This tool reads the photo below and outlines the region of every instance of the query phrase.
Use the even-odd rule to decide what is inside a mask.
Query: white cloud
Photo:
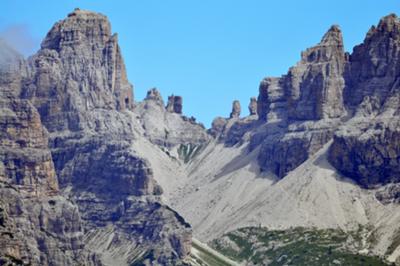
[[[39,47],[40,41],[33,36],[28,25],[24,24],[12,24],[8,25],[0,30],[0,38],[2,38],[12,47],[23,55],[26,56],[32,55]]]

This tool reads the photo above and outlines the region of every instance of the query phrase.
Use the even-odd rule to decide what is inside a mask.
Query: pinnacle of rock
[[[102,47],[104,47],[110,39],[111,35],[111,27],[107,17],[99,13],[77,9],[70,13],[67,18],[55,24],[52,29],[51,29],[42,43],[42,49],[55,49],[60,51],[68,47],[78,47],[88,45],[96,45]]]
[[[343,38],[341,30],[339,26],[337,25],[332,25],[328,31],[326,32],[321,41],[320,44],[331,45],[343,46]]]
[[[251,97],[250,100],[249,106],[248,107],[250,116],[251,115],[257,115],[257,98],[255,97]]]
[[[156,102],[163,106],[164,105],[162,96],[161,95],[161,94],[157,88],[153,88],[149,90],[148,89],[147,94],[145,100],[151,100]]]
[[[400,21],[396,14],[392,13],[382,18],[379,23],[376,29],[382,31],[391,32],[395,30],[397,31],[397,34],[399,34],[400,26]]]
[[[337,25],[333,25],[325,34],[322,39],[320,43],[315,46],[308,49],[302,53],[302,61],[311,63],[324,62],[331,61],[336,59],[343,60],[344,58],[344,50],[342,33],[340,29]]]
[[[240,102],[238,100],[234,100],[232,104],[232,110],[230,114],[230,118],[236,118],[240,117],[241,109]]]

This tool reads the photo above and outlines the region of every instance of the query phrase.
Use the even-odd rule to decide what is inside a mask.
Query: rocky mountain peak
[[[336,58],[343,60],[344,58],[344,50],[342,33],[338,25],[333,25],[325,34],[322,39],[320,43],[315,46],[308,49],[302,53],[302,61],[311,63],[314,62],[326,62],[332,60]]]
[[[332,26],[323,37],[320,43],[302,52],[300,61],[294,67],[290,68],[287,74],[279,78],[266,78],[260,83],[258,102],[258,108],[259,120],[265,121],[269,124],[273,134],[269,134],[264,138],[259,157],[260,169],[271,171],[281,178],[305,161],[308,157],[316,152],[332,137],[337,118],[343,117],[346,113],[343,101],[343,92],[345,85],[343,75],[347,59],[344,52],[342,35],[338,26]],[[255,137],[253,142],[259,142],[261,138]],[[279,130],[275,131],[274,125],[279,125]]]
[[[88,127],[93,121],[86,119],[86,113],[91,110],[102,109],[122,111],[127,110],[132,110],[134,105],[132,85],[128,81],[124,63],[116,35],[111,35],[111,28],[108,19],[103,15],[96,13],[77,9],[65,19],[55,24],[49,32],[42,43],[42,48],[30,60],[30,65],[34,66],[33,71],[33,81],[25,87],[24,93],[38,109],[42,116],[42,120],[49,131],[64,129],[75,131]]]
[[[395,158],[399,158],[399,144],[398,140],[400,119],[399,115],[400,84],[398,78],[400,74],[399,62],[400,58],[400,21],[394,13],[382,18],[377,26],[373,26],[367,34],[364,42],[353,49],[347,69],[346,76],[346,86],[344,90],[345,98],[345,103],[354,116],[345,125],[336,132],[329,156],[330,163],[343,174],[353,179],[363,186],[368,187],[390,183],[399,183],[399,161]]]
[[[111,27],[107,17],[101,14],[76,8],[74,11],[69,14],[67,18],[56,23],[41,44],[42,49],[53,49],[60,51],[69,47],[77,47],[81,45],[96,45],[104,47],[110,39],[111,35]]]
[[[329,29],[325,34],[322,39],[320,43],[321,44],[335,45],[339,45],[343,46],[343,39],[341,30],[339,26],[337,25],[332,25]]]
[[[400,55],[400,21],[395,14],[391,14],[382,18],[377,26],[374,26],[369,30],[363,43],[354,47],[353,52],[350,57],[350,62],[347,74],[346,73],[345,103],[350,109],[354,110],[368,97],[374,97],[383,102],[393,90],[397,90],[400,87],[396,81],[400,73],[399,63]]]
[[[380,31],[384,31],[388,32],[397,31],[397,33],[399,33],[400,25],[400,21],[396,14],[392,13],[382,18],[379,23],[376,29],[376,30]]]
[[[373,25],[368,32],[365,39],[364,43],[368,43],[368,40],[374,42],[374,39],[375,40],[384,36],[392,38],[398,39],[400,34],[400,21],[396,14],[393,14],[393,13],[381,18],[377,26]],[[358,46],[354,47],[357,48]]]
[[[380,19],[378,25],[376,26],[372,26],[370,30],[368,32],[364,41],[361,45],[355,47],[355,50],[360,46],[369,44],[369,42],[375,42],[379,39],[383,40],[388,38],[393,39],[399,39],[400,33],[400,19],[394,14],[390,14]]]
[[[172,95],[168,97],[168,102],[166,108],[167,111],[173,113],[182,114],[183,106],[183,100],[181,96],[178,96]]]

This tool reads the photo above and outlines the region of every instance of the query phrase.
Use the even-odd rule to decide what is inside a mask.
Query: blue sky
[[[257,96],[259,81],[266,76],[279,76],[286,73],[288,68],[299,60],[301,51],[317,43],[332,23],[340,25],[343,32],[346,50],[351,51],[353,46],[362,42],[370,26],[378,23],[380,17],[394,12],[400,15],[400,0],[337,0],[333,1],[301,0],[249,0],[245,1],[229,0],[132,0],[128,1],[106,0],[46,0],[25,1],[21,0],[1,0],[0,35],[12,39],[15,45],[25,54],[31,54],[39,48],[40,42],[55,22],[63,18],[76,7],[100,12],[108,16],[111,22],[113,32],[118,32],[120,44],[127,68],[129,80],[135,86],[135,100],[142,100],[149,88],[157,87],[165,99],[172,93],[183,96],[184,104],[184,113],[189,116],[193,115],[208,127],[215,116],[229,116],[232,101],[236,99],[241,101],[243,114],[247,115],[247,108],[250,96]]]

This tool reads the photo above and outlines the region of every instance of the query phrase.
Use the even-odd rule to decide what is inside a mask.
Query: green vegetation
[[[397,230],[393,236],[392,238],[392,242],[390,246],[389,245],[387,252],[386,250],[386,254],[390,254],[393,253],[400,244],[400,230]]]
[[[188,143],[190,144],[181,144],[178,149],[179,158],[185,162],[186,163],[187,163],[196,156],[201,149],[201,146],[192,144]]]
[[[223,266],[231,266],[231,264],[230,264],[211,253],[207,251],[207,250],[193,242],[192,244],[194,249],[198,251],[198,258],[194,258],[197,264],[201,265]]]
[[[369,265],[373,266],[388,265],[384,260],[376,256],[361,255],[356,252],[362,248],[362,238],[360,234],[363,229],[348,233],[335,229],[318,230],[314,229],[296,228],[288,230],[269,230],[265,228],[248,227],[250,228],[243,228],[227,234],[221,238],[213,241],[210,245],[221,253],[235,261],[244,262],[242,261],[250,262],[256,265],[303,265],[311,266],[316,265],[320,266],[327,265]]]
[[[143,253],[141,252],[139,252],[137,257],[130,263],[130,266],[142,266],[149,265],[147,264],[151,261],[156,261],[153,250],[149,250]]]
[[[6,265],[26,265],[26,263],[24,263],[24,261],[11,255],[5,255],[6,260],[8,260],[9,264],[3,264]],[[0,259],[0,263],[6,262]]]

